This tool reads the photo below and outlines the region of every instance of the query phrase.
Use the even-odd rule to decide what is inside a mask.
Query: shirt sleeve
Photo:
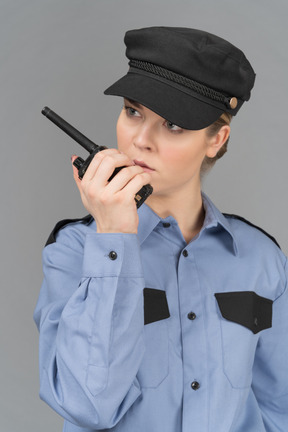
[[[40,397],[62,416],[69,421],[79,426],[95,429],[109,428],[115,425],[141,394],[136,376],[144,353],[143,330],[144,325],[143,308],[143,294],[144,282],[137,236],[132,234],[87,234],[84,247],[79,247],[79,241],[69,236],[69,228],[65,228],[59,235],[56,242],[46,247],[43,253],[44,279],[35,311],[34,318],[40,333],[39,359],[40,367]]]
[[[257,348],[253,371],[253,390],[261,410],[263,420],[266,432],[286,432],[288,423],[288,318],[287,262],[287,259],[284,277],[282,279],[282,294],[273,301],[273,312],[272,325],[271,329],[263,331],[260,337]]]

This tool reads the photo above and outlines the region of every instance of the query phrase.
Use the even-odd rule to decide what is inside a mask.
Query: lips
[[[143,167],[141,168],[147,169],[153,171],[155,170],[149,166],[144,162],[142,161],[135,160],[132,162],[136,163],[134,164]]]

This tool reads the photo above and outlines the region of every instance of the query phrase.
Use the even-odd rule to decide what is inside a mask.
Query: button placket
[[[195,404],[200,406],[205,395],[205,384],[201,381],[197,379],[197,374],[199,378],[205,376],[206,372],[206,366],[201,354],[206,352],[205,336],[201,322],[203,318],[203,308],[201,290],[197,265],[197,244],[196,243],[185,245],[180,252],[178,268],[179,282],[179,288],[180,306],[183,316],[182,324],[183,332],[183,345],[184,349],[183,362],[184,376],[190,377],[186,389],[186,400],[192,400]]]

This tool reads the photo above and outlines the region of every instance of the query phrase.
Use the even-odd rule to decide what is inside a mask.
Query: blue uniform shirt
[[[139,210],[139,234],[97,234],[94,220],[70,223],[57,233],[55,241],[46,246],[43,253],[44,279],[34,317],[40,332],[40,396],[65,419],[64,432],[89,432],[108,429],[117,432],[288,432],[288,297],[285,272],[286,258],[278,247],[262,232],[240,220],[221,214],[207,197],[203,195],[206,216],[201,232],[187,245],[174,218],[160,219],[145,203]]]

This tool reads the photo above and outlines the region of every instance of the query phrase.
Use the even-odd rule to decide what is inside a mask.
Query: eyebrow
[[[126,97],[123,98],[125,99],[130,103],[136,107],[139,108],[143,107],[142,106],[141,104]]]

